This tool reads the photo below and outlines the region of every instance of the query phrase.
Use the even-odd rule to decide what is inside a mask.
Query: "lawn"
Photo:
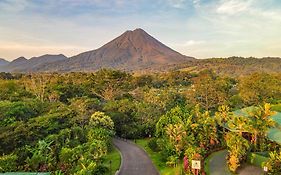
[[[147,139],[140,139],[136,140],[136,144],[143,148],[148,154],[151,159],[153,163],[156,167],[160,173],[162,175],[179,175],[181,171],[179,167],[174,168],[172,167],[167,167],[165,163],[161,159],[160,153],[156,152],[153,152],[147,145],[149,138],[145,138]],[[182,167],[182,163],[181,162],[180,167]]]
[[[119,169],[121,162],[121,157],[119,152],[116,148],[112,148],[114,149],[105,156],[104,165],[109,168],[110,171],[111,169],[111,172],[109,172],[105,175],[114,175],[117,170],[119,170]],[[111,164],[110,162],[111,160]]]
[[[277,105],[273,105],[272,108],[273,111],[281,112],[281,104],[275,104]]]
[[[269,157],[264,156],[258,153],[250,153],[249,155],[248,153],[247,160],[249,163],[259,167],[263,168],[263,163],[267,161],[268,161]]]

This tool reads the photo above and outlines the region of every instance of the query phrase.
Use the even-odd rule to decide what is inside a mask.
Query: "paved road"
[[[121,167],[119,173],[119,175],[159,175],[158,171],[157,171],[152,162],[144,150],[140,148],[132,142],[119,140],[120,139],[114,139],[113,142],[116,147],[120,150],[122,156],[122,160]]]
[[[258,167],[251,165],[245,165],[237,171],[238,175],[262,175],[264,174],[262,169]]]
[[[228,168],[226,158],[227,154],[227,150],[224,150],[216,152],[211,155],[212,156],[209,161],[209,163],[210,175],[231,175],[231,174]]]
[[[231,174],[228,168],[226,159],[227,153],[228,155],[227,150],[221,150],[223,151],[219,151],[212,154],[210,160],[209,165],[210,171],[210,175],[231,175]],[[244,165],[238,169],[237,174],[240,175],[261,175],[263,172],[261,168],[251,165],[246,164]]]

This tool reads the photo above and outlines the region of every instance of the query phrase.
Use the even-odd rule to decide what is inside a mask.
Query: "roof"
[[[267,131],[267,136],[269,140],[276,142],[276,143],[281,144],[281,113],[279,112],[275,112],[277,113],[271,116],[271,117],[276,123],[276,127],[269,129],[268,133]],[[251,106],[239,110],[233,111],[234,116],[242,116],[246,117],[249,115],[247,114],[258,107]],[[225,127],[228,129],[230,129],[227,126]]]

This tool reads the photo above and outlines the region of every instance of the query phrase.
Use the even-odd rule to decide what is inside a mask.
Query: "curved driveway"
[[[136,145],[133,143],[129,141],[125,141],[118,139],[114,139],[113,142],[116,147],[120,150],[122,157],[122,161],[119,173],[119,175],[159,175],[158,171],[157,171],[152,162],[144,150],[140,148]]]
[[[209,161],[209,165],[210,175],[229,175],[233,174],[229,171],[227,164],[226,158],[228,153],[227,150],[222,150],[209,155],[212,156]],[[237,172],[238,175],[259,175],[263,174],[263,172],[261,168],[251,165],[245,164],[239,168]]]

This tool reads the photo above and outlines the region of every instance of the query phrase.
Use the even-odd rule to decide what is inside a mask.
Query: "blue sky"
[[[259,57],[268,56],[281,56],[281,0],[0,0],[0,58],[5,58],[11,60],[23,55],[28,58],[48,53],[51,54],[57,54],[61,53],[70,56],[75,55],[81,52],[95,49],[121,34],[127,30],[132,30],[136,28],[142,28],[165,44],[183,54],[200,58],[236,56],[255,56]]]

